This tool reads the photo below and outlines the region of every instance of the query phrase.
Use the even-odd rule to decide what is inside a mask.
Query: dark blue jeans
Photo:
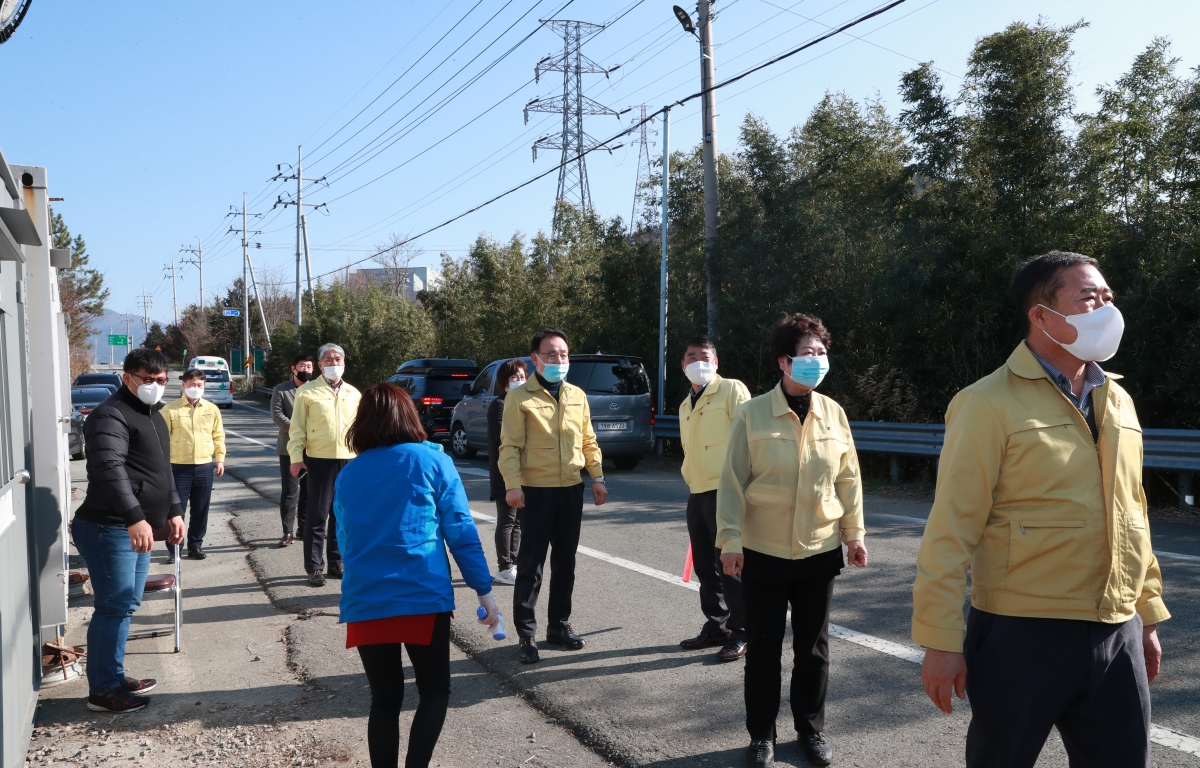
[[[206,533],[210,500],[214,479],[215,463],[210,463],[199,465],[171,464],[176,488],[185,518],[188,513],[190,500],[191,516],[186,539],[188,549],[200,548]],[[166,548],[170,551],[174,548],[168,544]]]
[[[149,553],[141,554],[133,551],[127,529],[120,525],[103,525],[76,518],[72,522],[72,539],[87,565],[94,594],[94,612],[87,633],[87,674],[90,694],[101,694],[119,687],[125,676],[123,663],[130,619],[140,606],[150,560]]]

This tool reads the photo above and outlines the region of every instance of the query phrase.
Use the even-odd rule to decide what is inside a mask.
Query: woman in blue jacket
[[[372,700],[367,730],[372,768],[396,768],[399,754],[399,717],[403,699],[402,644],[406,646],[414,671],[420,699],[411,728],[405,767],[418,768],[428,766],[447,713],[450,692],[449,629],[454,603],[447,545],[467,584],[475,589],[487,615],[479,622],[491,627],[500,619],[492,592],[492,580],[460,477],[450,458],[428,441],[410,396],[395,384],[381,383],[365,389],[346,443],[358,456],[347,464],[336,481],[334,507],[344,563],[339,620],[347,625],[347,647],[357,647],[370,685]]]

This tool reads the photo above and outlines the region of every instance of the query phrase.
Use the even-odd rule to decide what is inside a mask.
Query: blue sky
[[[443,2],[57,3],[36,0],[15,37],[0,47],[6,77],[0,145],[10,162],[48,166],[51,191],[74,233],[82,233],[112,292],[109,309],[135,311],[143,288],[154,295],[152,317],[171,320],[171,286],[162,269],[198,236],[205,238],[205,288],[210,297],[241,273],[240,248],[225,215],[246,191],[259,218],[255,266],[268,279],[294,279],[295,208],[270,210],[278,195],[295,189],[266,181],[304,145],[307,177],[330,176],[331,184],[306,190],[306,202],[328,202],[328,209],[308,215],[314,273],[324,273],[366,256],[393,233],[405,236],[442,221],[556,164],[558,153],[544,152],[532,163],[530,143],[562,125],[554,115],[533,114],[526,127],[521,107],[534,96],[555,96],[561,75],[531,83],[535,61],[561,49],[561,39],[543,28],[459,96],[355,170],[354,154],[399,119],[401,129],[536,28],[567,0],[453,0]],[[1000,4],[956,0],[911,0],[852,31],[862,41],[841,35],[718,93],[719,149],[735,151],[738,124],[752,110],[781,133],[801,122],[827,90],[843,90],[856,100],[878,96],[895,112],[899,76],[920,61],[933,60],[955,90],[973,41],[1016,20],[1091,23],[1075,37],[1075,77],[1081,109],[1092,108],[1094,87],[1117,78],[1154,36],[1170,36],[1185,69],[1200,65],[1200,2],[1128,2],[1105,0],[1009,0]],[[623,65],[607,82],[603,75],[586,76],[588,96],[612,107],[660,106],[698,89],[698,46],[674,22],[670,0],[575,0],[558,17],[601,23],[634,8],[586,44],[585,53],[603,66]],[[715,28],[717,76],[722,80],[874,8],[879,0],[720,0]],[[442,251],[461,257],[480,233],[505,239],[547,228],[557,180],[552,175],[421,240],[417,265],[437,266]],[[594,205],[605,216],[629,217],[637,165],[636,147],[588,156]],[[672,147],[680,150],[698,143],[701,121],[694,101],[672,115]],[[200,289],[194,267],[179,269],[180,304],[196,301]],[[588,133],[604,138],[626,125],[611,116],[587,121]],[[431,150],[430,146],[475,118],[473,123]],[[407,160],[399,170],[357,189]]]

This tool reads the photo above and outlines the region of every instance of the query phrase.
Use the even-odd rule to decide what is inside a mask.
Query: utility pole
[[[196,248],[189,248],[181,245],[180,252],[187,253],[191,253],[196,255],[196,259],[190,259],[186,258],[181,260],[182,263],[188,263],[198,266],[199,272],[200,294],[200,306],[202,310],[205,306],[204,284],[203,271],[203,256],[202,243],[201,239],[197,237],[198,244]]]
[[[308,288],[310,295],[310,302],[315,313],[316,306],[315,301],[315,295],[312,283],[312,272],[308,236],[306,214],[302,218],[302,223],[305,263],[307,282]]]
[[[173,257],[171,264],[164,267],[164,272],[169,270],[171,278],[173,295],[173,304],[174,324],[178,325],[179,321],[178,304],[176,281],[176,275],[175,260]]]
[[[302,321],[302,260],[304,244],[307,236],[303,214],[303,208],[306,204],[315,209],[325,207],[325,204],[315,205],[303,203],[303,183],[307,181],[315,184],[325,182],[325,177],[314,179],[305,179],[302,174],[302,147],[298,146],[298,160],[293,176],[284,176],[282,170],[282,164],[277,165],[277,176],[271,180],[295,180],[297,184],[295,199],[291,200],[284,200],[280,195],[273,207],[294,205],[297,209],[296,228],[296,266],[295,289],[295,307],[294,320],[298,332]]]
[[[562,113],[562,130],[560,135],[550,135],[539,138],[533,144],[533,159],[536,163],[538,148],[562,150],[552,228],[553,236],[560,234],[562,224],[559,210],[564,202],[575,206],[585,215],[592,207],[584,153],[599,146],[599,142],[583,131],[583,116],[588,115],[612,115],[618,117],[629,110],[617,111],[583,96],[582,74],[603,74],[607,77],[621,65],[606,69],[582,55],[581,49],[584,37],[589,37],[605,29],[603,25],[567,20],[540,20],[543,25],[553,29],[564,38],[563,54],[546,56],[535,65],[535,82],[540,82],[540,75],[547,72],[563,72],[563,95],[544,99],[537,97],[525,105],[524,115],[527,125],[530,112]],[[606,148],[610,152],[622,144]]]
[[[148,334],[150,326],[150,320],[149,311],[152,306],[152,300],[144,288],[143,290],[141,302],[140,301],[143,314],[144,336],[143,343],[145,343],[145,339]]]
[[[669,188],[669,121],[670,107],[665,107],[662,114],[662,131],[663,145],[662,168],[661,237],[659,323],[659,351],[658,413],[661,417],[665,411],[667,309],[668,287],[668,210]],[[659,455],[663,453],[663,441],[659,439],[657,448]]]
[[[114,358],[113,347],[110,340],[109,346],[110,348],[110,366],[114,364]],[[108,331],[110,339],[112,335],[112,329],[110,324]]]
[[[249,371],[252,367],[253,358],[250,345],[250,328],[249,295],[253,274],[249,256],[249,234],[261,234],[261,231],[254,231],[248,230],[248,216],[260,217],[262,214],[248,214],[247,209],[246,193],[243,193],[243,205],[239,212],[236,208],[228,215],[235,216],[240,214],[242,221],[242,228],[230,227],[229,231],[240,233],[242,242],[243,260],[243,304],[242,311],[243,327],[244,373],[251,375]],[[254,288],[268,348],[270,347],[269,336],[261,299],[255,279]]]
[[[711,89],[715,82],[715,68],[713,56],[712,0],[699,0],[697,5],[698,25],[701,49],[703,164],[705,258],[707,293],[707,324],[709,337],[715,341],[717,337],[720,285],[716,252],[719,217],[717,162],[718,155],[715,104],[715,92]]]
[[[125,315],[126,325],[127,354],[132,351],[132,340],[130,324],[130,313],[127,311]]]

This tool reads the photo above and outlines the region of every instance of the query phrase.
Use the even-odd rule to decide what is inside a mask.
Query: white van
[[[203,356],[192,359],[188,367],[203,371],[206,379],[204,397],[220,407],[228,409],[232,408],[233,400],[232,385],[229,366],[224,358],[209,356]]]

